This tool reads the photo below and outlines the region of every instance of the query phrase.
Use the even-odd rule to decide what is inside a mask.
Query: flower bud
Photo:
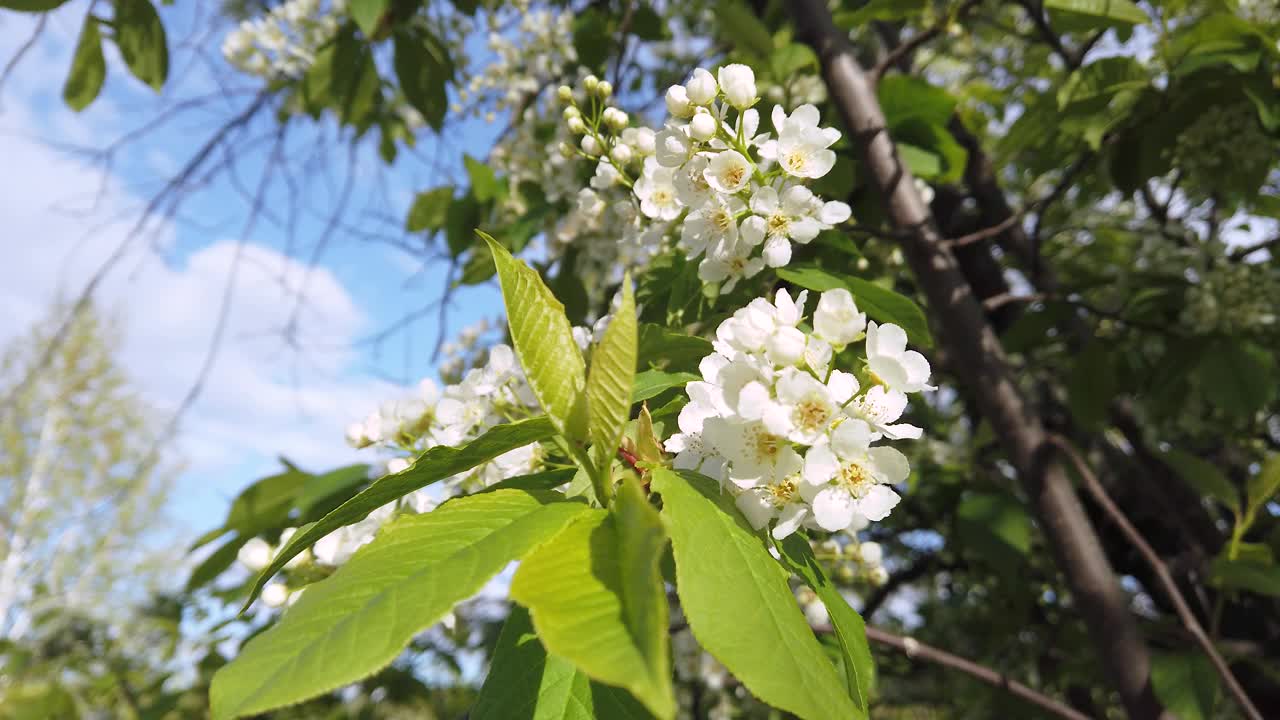
[[[603,118],[607,126],[616,131],[620,131],[628,126],[629,120],[628,114],[614,107],[609,107],[604,111]]]
[[[574,146],[566,142],[561,142],[558,147],[558,149],[561,155],[566,158],[571,159],[576,156],[577,152]]]
[[[573,100],[573,89],[566,85],[561,85],[557,90],[558,99],[562,102],[567,103],[571,103]]]
[[[715,98],[719,89],[715,79],[710,72],[702,68],[697,68],[686,86],[689,100],[696,105],[705,106],[711,103]]]
[[[624,144],[619,144],[614,147],[610,153],[610,157],[619,165],[624,165],[630,161],[632,157],[632,151],[630,147]]]
[[[665,96],[665,100],[668,111],[672,116],[679,118],[687,118],[691,116],[693,112],[693,106],[688,97],[686,88],[681,85],[673,85],[668,90]]]
[[[564,119],[568,120],[575,117],[580,118],[582,114],[576,106],[569,106],[564,109],[563,114]]]
[[[696,140],[702,142],[706,142],[715,136],[718,124],[715,118],[706,111],[701,111],[694,114],[690,122],[689,128],[691,137]]]
[[[587,131],[587,127],[581,117],[579,116],[569,118],[567,122],[568,128],[573,134],[583,134]]]
[[[583,88],[589,93],[595,93],[600,83],[599,79],[593,75],[587,75],[582,82]]]
[[[729,103],[740,110],[748,108],[757,101],[757,89],[753,70],[748,66],[741,64],[732,64],[720,68],[718,73],[719,85]]]
[[[583,137],[581,144],[582,150],[589,155],[595,157],[600,155],[602,151],[599,143],[594,136],[588,135]]]
[[[606,99],[612,95],[613,87],[611,83],[607,81],[600,81],[597,86],[596,92],[601,99]]]

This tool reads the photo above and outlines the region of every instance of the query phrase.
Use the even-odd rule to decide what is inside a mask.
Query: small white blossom
[[[705,106],[711,103],[717,96],[719,89],[716,80],[709,71],[702,68],[696,68],[686,86],[687,92],[687,99],[695,105]]]
[[[704,172],[707,183],[718,192],[726,194],[734,194],[745,188],[752,178],[752,165],[745,157],[736,151],[730,150],[716,154],[711,160]]]
[[[814,315],[814,326],[815,334],[834,345],[839,346],[847,345],[860,337],[866,328],[866,315],[858,310],[852,294],[844,288],[838,288],[822,293]]]
[[[719,84],[728,103],[741,110],[749,107],[757,101],[757,89],[753,70],[748,66],[741,64],[732,64],[720,68],[718,72]]]
[[[887,388],[907,393],[936,389],[928,384],[930,367],[926,358],[918,352],[906,350],[907,338],[905,331],[896,325],[888,324],[879,326],[874,322],[869,322],[867,328],[866,346],[869,369]]]

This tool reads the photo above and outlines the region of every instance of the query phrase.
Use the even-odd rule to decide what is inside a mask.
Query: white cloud
[[[302,264],[260,244],[247,243],[238,251],[235,239],[219,239],[171,263],[154,250],[175,247],[176,228],[163,224],[142,239],[136,239],[97,293],[100,304],[121,314],[126,333],[121,360],[149,401],[166,412],[176,406],[197,378],[208,351],[231,269],[237,270],[222,348],[199,398],[185,418],[178,444],[190,464],[180,486],[179,510],[189,521],[211,525],[219,520],[227,499],[259,473],[271,471],[278,453],[314,470],[358,457],[343,446],[342,427],[393,391],[392,386],[351,372],[356,359],[349,346],[370,323],[347,289],[328,269],[312,269],[299,319],[299,348],[288,348],[280,334],[294,312],[296,292],[308,271]],[[5,169],[0,175],[0,285],[0,343],[44,317],[55,298],[74,296],[128,232],[142,203],[111,181],[96,204],[102,172],[29,139],[30,118],[11,103],[0,121],[0,153]]]

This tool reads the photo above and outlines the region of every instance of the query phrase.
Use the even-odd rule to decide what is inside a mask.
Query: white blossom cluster
[[[1276,143],[1260,125],[1254,106],[1247,100],[1228,105],[1213,105],[1206,109],[1178,137],[1175,145],[1170,149],[1175,163],[1185,174],[1189,186],[1207,195],[1216,193],[1228,195],[1254,189],[1240,187],[1240,181],[1260,177],[1276,158]]]
[[[770,117],[776,135],[761,132],[754,71],[744,64],[722,66],[715,75],[699,67],[686,84],[669,87],[665,99],[670,118],[656,135],[654,163],[646,163],[642,177],[634,185],[645,216],[664,219],[682,218],[678,244],[689,258],[701,258],[698,275],[704,282],[721,284],[721,292],[727,292],[742,278],[750,278],[766,267],[785,267],[791,260],[793,243],[809,243],[823,230],[850,219],[850,207],[843,202],[822,200],[805,185],[828,174],[835,164],[835,153],[829,148],[842,137],[837,129],[820,127],[820,117],[815,105],[803,104],[789,114],[776,104]]]
[[[460,446],[495,425],[530,416],[537,404],[510,347],[499,343],[488,350],[488,363],[466,372],[459,382],[440,387],[430,379],[423,380],[413,394],[385,403],[363,420],[348,426],[346,433],[348,443],[357,448],[376,446],[413,455],[435,446]],[[508,452],[464,474],[450,479],[445,486],[487,486],[511,476],[532,472],[541,462],[542,448],[535,443]],[[398,473],[408,468],[409,460],[399,457],[388,462],[388,473]]]
[[[577,89],[561,86],[558,96],[566,103],[565,124],[580,140],[575,146],[565,142],[560,148],[566,156],[582,156],[596,164],[590,187],[579,190],[576,205],[551,235],[553,255],[574,247],[600,267],[620,269],[641,266],[673,240],[690,259],[699,259],[699,278],[727,293],[743,278],[753,277],[766,267],[783,267],[791,261],[793,243],[809,243],[822,231],[850,219],[849,205],[817,197],[805,184],[829,174],[836,160],[830,147],[842,137],[838,130],[821,127],[817,108],[806,103],[789,114],[780,106],[773,106],[770,119],[776,134],[761,131],[754,71],[746,65],[734,64],[721,67],[716,75],[703,68],[696,69],[687,84],[670,87],[665,97],[669,117],[660,131],[631,126],[628,114],[606,103],[612,92],[610,84],[588,75]]]
[[[321,0],[289,0],[272,8],[267,14],[255,19],[244,21],[225,38],[222,47],[223,56],[241,71],[267,79],[288,78],[298,79],[314,64],[316,52],[333,37],[347,14],[346,0],[332,0],[327,7],[322,6]]]
[[[868,322],[847,289],[822,292],[812,318],[812,332],[800,329],[809,292],[803,290],[795,300],[783,289],[772,300],[757,298],[718,326],[713,353],[699,363],[703,379],[685,386],[690,399],[677,418],[680,431],[665,442],[666,450],[676,453],[675,467],[699,471],[720,480],[752,526],[759,530],[774,521],[773,536],[782,539],[804,525],[834,532],[884,519],[901,499],[891,487],[909,476],[907,457],[881,441],[920,438],[922,429],[898,422],[906,407],[908,394],[929,390],[930,363],[919,353],[907,349],[907,334],[897,325]],[[833,354],[864,339],[866,389],[852,373],[831,368]]]
[[[531,8],[528,0],[521,0],[508,4],[488,17],[489,28],[487,65],[467,72],[470,79],[466,87],[459,90],[458,100],[452,108],[456,112],[468,111],[492,121],[498,113],[519,109],[578,62],[573,42],[573,10],[566,8]]]
[[[649,128],[631,127],[629,114],[607,103],[613,94],[612,84],[587,74],[575,89],[565,85],[558,89],[557,96],[564,104],[564,127],[574,136],[582,136],[576,143],[562,141],[558,149],[562,157],[584,157],[594,165],[594,173],[587,186],[578,189],[570,201],[570,207],[548,235],[548,252],[553,257],[561,257],[573,249],[577,254],[576,274],[590,291],[619,281],[626,270],[642,267],[662,249],[673,218],[652,218],[643,212],[644,205],[632,192],[640,168],[648,163],[655,151],[655,133]]]
[[[1185,298],[1186,303],[1180,320],[1195,334],[1225,333],[1230,334],[1268,333],[1277,329],[1277,310],[1280,306],[1280,274],[1268,265],[1223,261],[1219,261],[1201,275],[1199,282],[1188,288]]]

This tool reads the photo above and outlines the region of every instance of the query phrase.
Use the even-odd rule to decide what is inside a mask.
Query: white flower
[[[655,158],[645,158],[643,173],[634,186],[634,193],[641,202],[641,211],[646,217],[667,221],[673,220],[681,213],[681,207],[674,182],[674,169],[660,166]]]
[[[686,88],[680,85],[673,85],[666,91],[665,100],[668,111],[672,116],[679,118],[687,118],[692,115],[694,107],[690,100]]]
[[[800,493],[801,480],[793,476],[768,485],[748,489],[740,493],[735,500],[736,505],[754,529],[760,530],[776,517],[778,520],[772,532],[773,537],[779,540],[784,539],[797,530],[810,512]]]
[[[767,149],[762,148],[762,156],[775,159],[786,173],[793,176],[814,179],[825,176],[835,164],[835,153],[827,148],[839,140],[841,133],[833,128],[818,128],[820,116],[816,106],[806,104],[799,107],[789,116],[779,106],[775,106],[772,113],[772,120],[778,132],[778,140]]]
[[[878,385],[869,389],[865,394],[854,399],[847,408],[852,413],[869,423],[874,430],[873,440],[883,437],[890,439],[919,439],[923,433],[921,428],[906,423],[895,424],[905,410],[907,403],[907,397],[905,393],[895,390],[890,390]]]
[[[841,409],[857,391],[858,383],[851,374],[835,369],[825,384],[805,371],[794,368],[785,368],[781,373],[776,384],[777,401],[771,401],[761,408],[761,417],[770,431],[798,443],[813,444],[826,434],[832,423],[842,416]]]
[[[757,101],[757,91],[754,73],[750,67],[742,64],[732,64],[720,68],[718,72],[719,84],[728,103],[741,110],[746,109]]]
[[[737,213],[746,208],[745,204],[735,197],[714,196],[711,200],[688,215],[682,225],[680,243],[690,258],[694,258],[710,248],[722,246],[731,250],[736,242],[738,232]]]
[[[735,420],[716,417],[706,419],[703,428],[703,437],[728,463],[726,470],[727,479],[736,486],[744,489],[758,486],[775,484],[801,472],[803,465],[802,459],[785,438],[769,432],[762,422]]]
[[[683,205],[692,208],[699,208],[714,196],[715,192],[708,183],[704,172],[710,161],[704,153],[693,157],[682,167],[677,170],[674,175],[674,180],[678,198]]]
[[[719,480],[724,462],[704,440],[702,436],[705,420],[719,416],[724,405],[719,388],[707,382],[691,382],[685,386],[691,401],[682,408],[677,420],[681,432],[672,435],[664,444],[664,449],[676,454],[672,465],[677,469],[695,470]]]
[[[398,474],[408,469],[411,464],[409,460],[405,458],[393,458],[387,461],[386,470],[387,474]]]
[[[594,189],[600,191],[606,190],[616,184],[620,178],[620,174],[613,164],[605,160],[601,160],[597,165],[594,175],[590,181],[590,186]]]
[[[704,172],[707,183],[718,192],[726,194],[734,194],[746,187],[752,177],[752,167],[749,161],[737,151],[729,150],[717,154],[713,157]]]
[[[656,134],[651,128],[643,127],[636,128],[627,128],[621,133],[621,138],[624,143],[633,148],[636,153],[645,156],[652,155],[655,151],[655,138]]]
[[[842,530],[850,526],[857,515],[873,521],[883,520],[901,499],[889,486],[904,481],[909,475],[909,463],[900,451],[889,447],[871,447],[871,427],[861,420],[851,418],[843,421],[831,434],[830,443],[811,447],[805,457],[804,484],[801,489],[813,507],[814,517],[819,526],[830,531]]]
[[[264,587],[260,596],[264,604],[271,608],[278,608],[284,605],[288,601],[289,593],[288,587],[281,583],[273,582]]]
[[[692,146],[684,128],[676,126],[668,126],[655,135],[655,158],[662,167],[678,168],[688,162],[692,153]]]
[[[719,90],[716,80],[709,71],[702,68],[696,68],[686,86],[688,100],[696,105],[705,106],[711,103],[715,98]]]
[[[741,278],[752,278],[764,269],[764,261],[759,258],[751,258],[751,247],[748,243],[736,241],[723,241],[708,249],[707,257],[699,264],[698,273],[700,279],[706,283],[723,283],[720,288],[721,294],[730,292]]]
[[[931,370],[927,359],[918,352],[906,350],[907,336],[904,330],[897,325],[887,324],[877,326],[876,322],[869,322],[867,329],[866,347],[869,370],[889,389],[909,393],[937,389],[927,384]]]
[[[248,569],[254,572],[258,572],[264,569],[269,565],[274,554],[272,547],[266,542],[260,538],[254,537],[247,541],[237,552],[237,560]]]
[[[625,144],[619,143],[610,151],[610,158],[615,162],[619,164],[624,165],[630,161],[633,155],[631,147]]]
[[[367,436],[364,423],[358,422],[347,425],[345,432],[345,438],[347,443],[351,446],[358,449],[372,444],[372,442]]]
[[[859,312],[852,294],[844,287],[822,292],[814,313],[813,322],[815,334],[836,346],[845,346],[861,336],[866,327],[866,314]]]
[[[718,128],[718,122],[714,116],[702,109],[698,110],[689,123],[689,134],[692,139],[701,142],[706,142],[716,135]]]

